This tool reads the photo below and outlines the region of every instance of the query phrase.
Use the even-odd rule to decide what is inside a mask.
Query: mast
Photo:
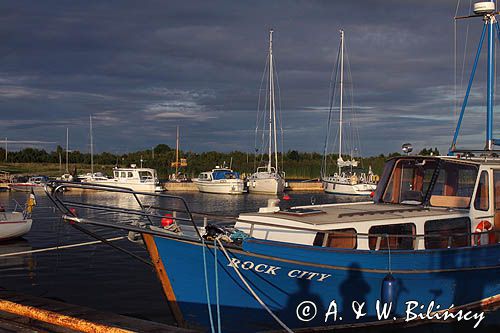
[[[268,161],[268,172],[271,173],[272,161],[272,144],[273,146],[272,137],[273,113],[273,74],[273,65],[272,42],[272,37],[273,31],[271,28],[269,35],[269,138]]]
[[[339,174],[340,176],[341,171],[341,167],[340,163],[342,160],[342,132],[343,110],[343,85],[344,63],[344,30],[340,30],[341,36],[341,56],[340,60],[341,62],[340,67],[341,65],[340,72],[340,93],[339,116],[339,156],[337,162],[338,164]]]
[[[92,119],[92,115],[90,115],[90,141],[91,159],[91,177],[95,176],[94,175],[94,170],[93,153],[93,134]]]
[[[455,20],[472,18],[477,17],[481,17],[484,23],[472,69],[457,124],[451,145],[447,155],[454,155],[456,151],[456,145],[459,133],[468,101],[472,85],[474,79],[484,40],[487,33],[487,74],[486,91],[487,95],[486,112],[486,130],[485,151],[491,151],[494,145],[500,145],[500,140],[493,138],[493,126],[494,82],[495,60],[494,56],[495,52],[495,28],[500,40],[500,26],[495,18],[496,12],[496,1],[481,1],[474,4],[473,15],[455,17]]]
[[[67,127],[66,134],[66,173],[69,173],[68,163],[69,157],[68,159],[69,149],[69,130]]]
[[[179,161],[179,126],[177,125],[176,143],[176,165],[175,163],[176,169],[175,174],[177,178],[178,173]]]
[[[488,40],[487,63],[487,117],[486,140],[486,150],[492,150],[493,146],[493,108],[494,80],[494,50],[495,46],[494,39],[494,24],[497,23],[493,12],[492,14],[486,17],[486,23],[488,26]],[[495,2],[491,1],[494,9]]]

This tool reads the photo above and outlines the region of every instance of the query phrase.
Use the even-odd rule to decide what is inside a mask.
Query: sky
[[[340,38],[339,29],[344,29],[352,77],[353,107],[356,114],[360,153],[367,156],[399,151],[402,143],[411,142],[417,151],[425,147],[437,147],[445,153],[451,141],[457,118],[457,107],[463,97],[482,25],[478,18],[454,22],[453,16],[470,14],[470,1],[457,0],[399,1],[384,0],[328,1],[103,1],[1,1],[0,9],[0,140],[30,141],[29,145],[11,144],[13,148],[30,146],[52,150],[56,144],[65,145],[67,127],[69,132],[70,149],[89,151],[89,115],[93,117],[94,150],[118,153],[150,148],[161,143],[174,147],[176,126],[181,126],[181,149],[195,151],[254,151],[256,119],[260,85],[268,50],[268,30],[274,28],[274,53],[279,81],[284,150],[323,151],[328,113],[330,77],[336,61]],[[459,141],[459,147],[482,148],[484,144],[484,57],[483,53]]]

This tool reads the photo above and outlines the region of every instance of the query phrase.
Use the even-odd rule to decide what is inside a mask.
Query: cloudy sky
[[[94,118],[94,140],[97,151],[123,152],[149,148],[161,142],[175,146],[175,126],[181,126],[182,148],[191,151],[232,150],[253,151],[255,124],[261,77],[266,63],[268,30],[274,28],[274,48],[280,84],[285,150],[322,151],[328,107],[329,82],[339,43],[339,28],[345,29],[352,76],[354,98],[363,155],[371,155],[399,151],[402,143],[411,142],[419,149],[425,146],[438,146],[443,152],[449,146],[456,121],[455,88],[462,97],[482,24],[480,19],[463,20],[457,23],[457,66],[455,66],[454,18],[457,0],[381,1],[162,1],[3,1],[0,5],[0,137],[15,140],[45,141],[65,144],[66,127],[70,134],[70,148],[88,151],[89,114]],[[461,139],[462,146],[483,147],[484,114],[483,99],[484,77],[481,72],[477,78]],[[469,0],[460,2],[458,14],[469,14]]]

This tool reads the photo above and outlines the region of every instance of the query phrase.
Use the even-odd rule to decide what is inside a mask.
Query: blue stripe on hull
[[[375,305],[381,294],[381,283],[387,272],[389,255],[385,252],[338,250],[294,245],[272,242],[251,240],[246,242],[245,249],[253,252],[231,251],[230,256],[240,261],[239,267],[243,275],[266,304],[291,328],[324,326],[326,312],[331,301],[335,299],[341,320],[334,321],[331,315],[326,325],[357,323],[377,320]],[[416,301],[425,305],[425,309],[414,312],[425,312],[429,303],[433,300],[443,308],[469,303],[500,293],[500,245],[456,250],[417,251],[397,252],[391,254],[392,267],[398,284],[395,312],[396,317],[405,317],[406,301]],[[172,284],[178,302],[186,320],[194,326],[209,327],[209,320],[203,268],[202,246],[198,243],[155,237],[155,242]],[[220,305],[223,330],[227,332],[251,332],[279,328],[273,320],[249,293],[220,251],[218,257]],[[210,247],[207,251],[207,262],[212,310],[215,317],[216,309],[215,304],[214,249]],[[296,308],[303,301],[313,301],[317,307],[317,314],[313,320],[304,322],[297,319]],[[365,302],[365,317],[355,320],[351,305],[353,301]],[[322,274],[327,277],[320,281]]]

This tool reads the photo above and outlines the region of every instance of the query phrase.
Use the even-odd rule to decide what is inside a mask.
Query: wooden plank
[[[160,256],[159,255],[158,251],[153,235],[147,234],[142,234],[146,247],[149,253],[154,266],[158,277],[161,283],[164,293],[167,298],[172,313],[179,327],[188,327],[184,319],[181,311],[176,299],[176,297]]]
[[[66,316],[75,319],[80,319],[97,325],[110,326],[114,328],[136,332],[152,333],[155,332],[187,333],[196,331],[163,324],[101,311],[50,299],[43,298],[15,293],[10,291],[0,290],[0,304],[3,302],[10,302],[16,306],[29,308],[34,312],[45,312],[57,316]],[[67,328],[50,323],[46,323],[33,319],[32,313],[13,313],[11,305],[6,303],[7,306],[0,310],[0,333],[2,330],[2,321],[12,322],[14,326],[18,324],[33,328],[37,332],[47,332],[70,333],[77,332],[76,330]],[[49,309],[58,309],[58,311],[46,311]],[[32,304],[37,304],[36,308]],[[12,301],[17,300],[17,302]]]

